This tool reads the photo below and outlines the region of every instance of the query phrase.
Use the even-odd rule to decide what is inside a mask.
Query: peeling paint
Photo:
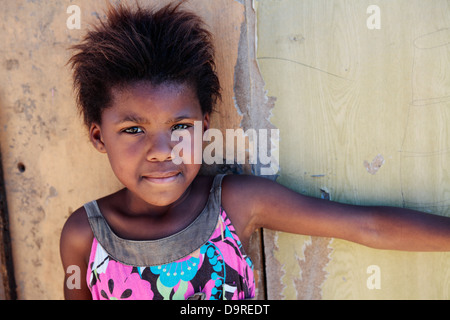
[[[330,256],[333,250],[330,245],[332,239],[288,234],[274,231],[265,231],[266,236],[274,241],[265,242],[266,260],[270,267],[269,270],[270,274],[267,278],[268,299],[312,299],[316,300],[322,298],[322,287],[326,280],[329,274],[326,269],[331,259]]]
[[[321,198],[325,200],[331,200],[331,196],[329,191],[328,188],[324,187],[322,187],[321,189],[320,187]]]
[[[241,26],[241,34],[239,44],[238,59],[235,68],[235,81],[234,85],[235,105],[239,114],[243,116],[240,127],[245,131],[248,129],[277,129],[270,121],[271,112],[275,104],[276,98],[267,96],[267,91],[264,90],[265,84],[258,65],[256,57],[256,14],[254,8],[246,1],[245,12],[245,20]],[[262,166],[258,158],[258,164],[252,166],[252,172],[257,175],[261,175],[261,170]],[[268,144],[277,144],[277,143],[268,139]],[[271,176],[266,176],[267,178],[276,179],[276,175]],[[278,172],[278,168],[273,170],[274,172]],[[271,145],[266,149],[270,150]]]
[[[297,298],[303,300],[317,300],[322,298],[322,286],[328,276],[328,272],[326,271],[326,267],[330,261],[330,255],[333,251],[329,245],[332,239],[327,238],[311,237],[311,241],[307,243],[304,252],[305,259],[299,261],[300,268],[302,271],[302,275],[300,280],[295,280],[295,284],[298,293]]]
[[[369,163],[366,159],[363,164],[366,169],[370,174],[375,175],[383,165],[384,165],[385,161],[384,157],[380,154],[379,154]]]

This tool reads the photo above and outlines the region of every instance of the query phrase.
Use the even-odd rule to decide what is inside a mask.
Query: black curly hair
[[[202,20],[195,14],[180,8],[181,4],[176,5],[170,4],[158,9],[145,9],[137,5],[134,9],[122,4],[115,7],[110,4],[106,14],[106,21],[101,20],[79,43],[71,47],[75,52],[68,62],[73,71],[73,83],[79,109],[88,128],[94,123],[101,124],[102,111],[110,106],[112,95],[111,89],[125,87],[141,81],[149,81],[153,86],[170,82],[191,84],[196,91],[203,114],[211,113],[220,95],[220,84],[215,70],[214,53],[211,33],[207,30]]]

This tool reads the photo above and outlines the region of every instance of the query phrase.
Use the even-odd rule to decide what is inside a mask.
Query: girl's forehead
[[[177,112],[178,113],[183,110],[189,110],[189,113],[202,113],[200,104],[195,90],[190,85],[182,83],[165,83],[154,85],[149,82],[141,82],[111,89],[112,97],[112,102],[111,106],[113,110],[121,113],[136,112],[152,112],[155,117],[155,113]]]
[[[170,82],[164,82],[160,84],[154,84],[148,81],[138,81],[140,82],[135,82],[118,87],[113,87],[111,91],[113,99],[127,99],[144,97],[145,98],[176,98],[180,96],[192,96],[189,98],[197,98],[196,93],[192,85],[186,83]]]

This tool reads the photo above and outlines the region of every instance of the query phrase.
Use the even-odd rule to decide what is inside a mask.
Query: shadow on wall
[[[17,299],[12,255],[11,242],[9,230],[9,221],[7,203],[6,194],[3,171],[2,150],[0,145],[0,300],[13,300]],[[5,109],[5,107],[2,90],[0,88],[0,119],[5,115],[2,113]],[[11,66],[7,61],[6,67]]]

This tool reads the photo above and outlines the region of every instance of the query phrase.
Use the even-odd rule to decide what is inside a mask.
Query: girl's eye
[[[135,134],[143,132],[141,128],[137,127],[129,127],[131,128],[124,129],[123,132],[126,133],[131,134]]]
[[[179,130],[184,130],[189,128],[190,126],[191,128],[191,125],[185,124],[177,124],[172,127],[172,131]]]

